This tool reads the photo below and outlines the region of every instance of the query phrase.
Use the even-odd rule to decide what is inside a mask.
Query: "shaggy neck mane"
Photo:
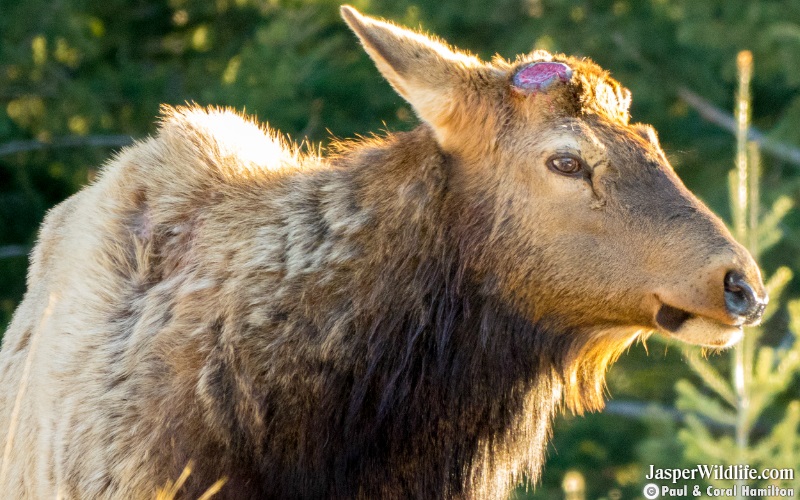
[[[558,330],[530,322],[497,296],[491,279],[477,277],[468,264],[477,254],[475,214],[463,214],[448,182],[454,160],[441,153],[424,125],[413,132],[390,137],[384,142],[343,155],[333,163],[356,165],[356,185],[370,185],[373,177],[382,179],[383,192],[411,193],[405,203],[377,198],[371,209],[377,214],[375,240],[384,246],[368,248],[365,265],[373,282],[358,285],[350,300],[359,349],[346,411],[342,417],[343,433],[351,441],[339,444],[361,457],[367,449],[375,455],[362,463],[390,461],[394,466],[442,472],[442,476],[419,491],[452,494],[459,491],[441,491],[446,486],[500,496],[520,475],[537,476],[551,419],[566,394],[566,403],[575,411],[601,407],[604,370],[621,348],[586,332]],[[341,463],[336,474],[344,477],[352,463]]]

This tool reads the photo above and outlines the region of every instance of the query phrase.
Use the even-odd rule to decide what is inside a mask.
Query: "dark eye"
[[[549,169],[562,175],[575,176],[581,172],[584,168],[584,162],[578,157],[574,155],[566,153],[559,153],[549,158],[546,163]]]

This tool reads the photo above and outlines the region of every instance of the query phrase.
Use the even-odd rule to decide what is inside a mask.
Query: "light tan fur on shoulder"
[[[154,356],[160,356],[145,337],[152,335],[158,304],[126,303],[136,287],[162,286],[184,293],[199,293],[208,283],[194,282],[190,287],[151,283],[154,271],[167,274],[176,282],[186,278],[194,264],[175,254],[162,263],[153,248],[155,238],[172,237],[179,253],[193,250],[191,224],[201,217],[200,210],[218,197],[229,195],[243,184],[271,182],[312,163],[256,123],[227,109],[164,108],[159,135],[127,149],[105,168],[99,180],[49,212],[33,254],[26,296],[4,337],[0,381],[7,390],[0,392],[0,428],[17,430],[0,441],[7,444],[0,477],[2,490],[19,498],[49,498],[55,494],[72,498],[119,498],[121,484],[127,498],[148,498],[160,484],[145,471],[167,465],[150,463],[149,440],[123,438],[119,432],[146,424],[129,412],[142,402],[115,388],[109,377],[129,378]],[[114,483],[95,482],[81,470],[116,478]],[[146,308],[154,312],[133,323],[132,309]],[[135,383],[142,392],[158,391],[141,380]],[[23,405],[15,404],[16,388],[24,388]],[[93,414],[97,411],[112,412],[101,422]],[[141,341],[138,351],[124,354],[129,346]],[[69,455],[53,446],[55,442],[66,444]],[[19,450],[33,450],[26,460]],[[77,485],[71,474],[83,477]]]

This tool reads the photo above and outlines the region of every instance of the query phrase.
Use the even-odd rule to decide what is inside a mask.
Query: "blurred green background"
[[[349,137],[381,130],[406,130],[417,124],[411,109],[380,76],[339,17],[338,2],[326,0],[3,0],[0,6],[0,332],[4,329],[25,289],[26,257],[46,210],[87,184],[100,166],[124,144],[153,132],[160,103],[179,104],[189,101],[240,108],[299,140],[327,143],[332,136]],[[800,214],[789,205],[800,196],[800,2],[735,0],[572,1],[568,0],[365,0],[352,2],[357,9],[413,27],[421,27],[487,59],[497,53],[509,57],[538,48],[591,57],[633,91],[633,120],[654,124],[673,165],[686,184],[724,218],[731,220],[727,177],[734,164],[735,139],[730,129],[736,93],[736,54],[746,48],[754,53],[753,125],[763,132],[761,197],[765,208],[784,201],[760,261],[769,277],[781,266],[800,271]],[[558,420],[543,479],[536,489],[520,486],[514,497],[563,498],[562,482],[567,471],[578,471],[586,484],[585,495],[590,498],[638,498],[650,463],[674,467],[699,459],[690,450],[704,439],[727,439],[733,426],[705,415],[709,437],[686,425],[686,416],[699,411],[680,402],[675,383],[684,378],[701,393],[713,396],[705,378],[688,368],[684,348],[653,338],[646,349],[638,344],[609,373],[610,406],[605,412],[583,417],[565,416]],[[755,417],[751,441],[765,440],[798,400],[797,367],[771,367],[790,372],[764,412]],[[796,344],[790,325],[795,318],[782,304],[800,294],[800,283],[790,281],[758,344],[784,352]],[[730,377],[730,355],[711,355],[708,361],[725,379]],[[800,444],[776,460],[800,469]],[[797,440],[798,428],[789,421],[780,431]]]

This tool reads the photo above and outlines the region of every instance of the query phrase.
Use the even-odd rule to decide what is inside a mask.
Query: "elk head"
[[[578,335],[625,339],[652,328],[693,344],[722,348],[741,338],[742,326],[759,322],[767,300],[759,269],[750,254],[734,240],[720,219],[689,191],[674,172],[651,126],[629,122],[630,93],[593,62],[539,51],[510,62],[497,58],[489,64],[426,36],[363,16],[346,5],[341,12],[385,77],[431,129],[442,151],[453,160],[448,186],[461,214],[462,238],[475,240],[471,269],[496,285],[496,291],[532,320],[547,323]]]

